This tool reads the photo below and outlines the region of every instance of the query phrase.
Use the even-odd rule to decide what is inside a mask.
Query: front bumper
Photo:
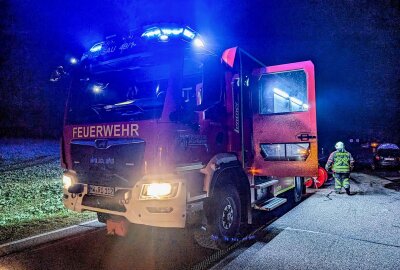
[[[187,215],[186,210],[186,185],[184,179],[176,179],[177,175],[169,175],[165,176],[146,176],[135,184],[132,188],[115,188],[117,194],[123,194],[130,192],[129,199],[123,196],[107,197],[88,194],[88,184],[83,184],[83,192],[78,194],[70,193],[67,189],[63,189],[64,194],[63,199],[65,207],[74,211],[80,212],[85,211],[91,211],[104,213],[124,217],[131,223],[160,227],[166,227],[183,228],[185,227]],[[160,182],[167,182],[173,184],[178,183],[178,190],[176,196],[169,199],[140,199],[140,193],[144,184],[154,183],[154,179]]]

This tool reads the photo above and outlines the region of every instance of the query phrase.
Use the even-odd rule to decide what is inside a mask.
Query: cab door
[[[257,83],[252,92],[253,122],[253,129],[254,166],[260,175],[280,177],[305,176],[316,176],[318,171],[316,112],[314,66],[311,61],[300,62],[262,68],[255,71]]]

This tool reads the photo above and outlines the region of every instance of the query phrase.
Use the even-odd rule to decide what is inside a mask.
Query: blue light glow
[[[162,35],[158,38],[162,41],[167,41],[169,39],[168,35],[164,34]]]
[[[142,34],[142,38],[143,36],[149,38],[157,37],[161,35],[161,30],[158,28],[151,28],[147,30]]]
[[[193,44],[198,47],[204,47],[204,43],[200,38],[196,37],[193,41]]]
[[[183,28],[165,28],[161,29],[161,32],[165,35],[178,35],[182,33],[183,32]]]
[[[101,50],[103,45],[103,42],[99,43],[98,43],[93,46],[92,47],[90,50],[90,52],[95,53],[93,52],[97,52]]]
[[[285,98],[289,98],[289,94],[288,94],[284,91],[277,88],[274,88],[273,90],[275,94],[279,95],[280,96]]]
[[[70,60],[70,64],[74,65],[78,63],[78,59],[74,57],[71,57]]]
[[[94,93],[100,93],[102,89],[100,86],[96,85],[94,85],[92,89]]]
[[[195,37],[195,33],[192,31],[188,29],[186,29],[183,31],[183,35],[189,38],[189,39],[193,39]]]

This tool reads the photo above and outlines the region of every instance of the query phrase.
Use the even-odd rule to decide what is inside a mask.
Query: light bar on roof
[[[189,38],[189,39],[193,39],[195,37],[195,33],[192,31],[186,28],[183,32],[183,35]]]
[[[155,27],[151,28],[145,31],[142,35],[142,37],[153,38],[153,37],[157,37],[161,35],[161,30],[159,28]]]
[[[168,41],[169,37],[168,35],[164,34],[160,36],[159,35],[159,39],[162,41]]]
[[[145,31],[141,36],[150,39],[157,39],[162,42],[167,42],[170,38],[175,37],[181,37],[185,39],[193,42],[192,44],[197,47],[203,47],[205,46],[204,42],[196,32],[192,30],[188,27],[182,28],[184,27],[153,27],[146,30]]]
[[[164,35],[179,35],[183,32],[183,28],[162,28],[161,31]]]

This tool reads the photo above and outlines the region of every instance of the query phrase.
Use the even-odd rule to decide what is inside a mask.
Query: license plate
[[[394,161],[396,159],[392,158],[385,158],[384,160],[390,161]]]
[[[112,187],[99,186],[93,185],[89,185],[89,193],[92,194],[107,196],[114,196],[115,189]]]

